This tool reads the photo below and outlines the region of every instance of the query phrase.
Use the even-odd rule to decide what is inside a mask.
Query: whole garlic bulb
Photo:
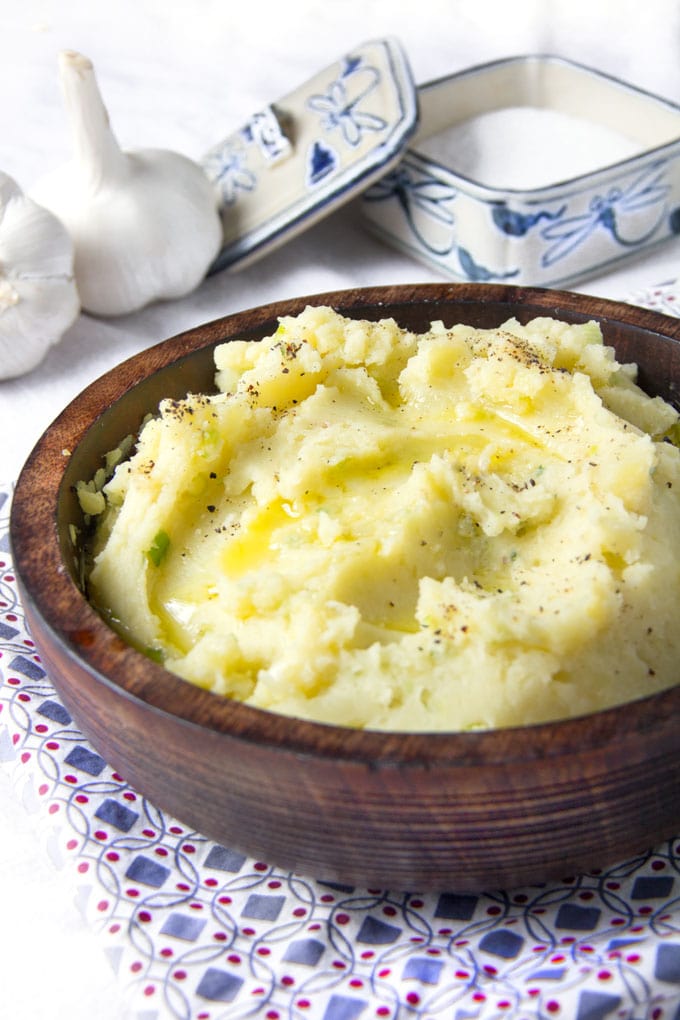
[[[51,213],[29,198],[9,175],[0,172],[0,379],[9,379],[30,371],[40,363],[51,346],[58,341],[79,315],[80,304],[73,273],[73,243],[62,223]]]
[[[204,278],[222,243],[222,229],[215,192],[202,167],[177,152],[153,149],[123,153],[112,131],[90,59],[72,51],[63,51],[59,57],[60,79],[71,124],[75,149],[73,160],[38,182],[32,193],[36,200],[55,213],[67,227],[75,245],[75,275],[82,306],[87,311],[101,315],[118,315],[134,311],[155,300],[180,297],[192,291]]]

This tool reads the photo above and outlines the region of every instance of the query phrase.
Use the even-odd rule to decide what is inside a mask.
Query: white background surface
[[[126,148],[153,146],[175,149],[196,159],[260,107],[290,91],[360,42],[392,34],[403,41],[417,84],[493,58],[548,51],[587,63],[680,103],[680,5],[674,0],[424,0],[397,4],[392,0],[288,1],[181,0],[0,0],[0,166],[26,190],[46,171],[68,158],[69,140],[57,79],[57,54],[61,48],[77,49],[92,59],[118,140]],[[198,323],[261,303],[343,287],[434,280],[433,272],[382,245],[363,230],[351,211],[339,213],[243,273],[214,275],[189,298],[155,306],[133,316],[105,321],[83,315],[37,370],[21,379],[0,384],[0,479],[12,481],[41,431],[85,384],[135,351]],[[118,1018],[124,1015],[106,959],[79,917],[66,873],[57,869],[46,850],[45,826],[30,810],[30,791],[12,788],[7,774],[0,773],[0,1018]],[[680,274],[680,238],[622,266],[615,273],[581,282],[575,289],[616,299]]]

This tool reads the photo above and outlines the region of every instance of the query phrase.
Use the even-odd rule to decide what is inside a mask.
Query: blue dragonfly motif
[[[595,195],[591,201],[587,212],[552,223],[541,231],[541,238],[552,243],[542,255],[542,266],[550,266],[564,258],[590,238],[593,233],[602,229],[608,232],[617,243],[624,247],[635,247],[645,242],[654,234],[665,215],[665,201],[670,189],[668,184],[664,183],[664,163],[646,170],[624,188],[613,186],[605,195]],[[650,225],[646,224],[642,233],[637,232],[635,236],[626,236],[622,231],[622,225],[626,218],[641,210],[652,209],[657,207],[658,211]]]
[[[509,279],[519,274],[519,268],[511,269],[501,273],[495,272],[480,264],[476,261],[468,250],[461,246],[458,247],[458,256],[461,268],[468,279],[474,282],[487,282],[493,280],[498,280]]]
[[[517,275],[520,269],[512,269],[500,274],[478,263],[469,250],[456,244],[454,212],[447,206],[455,200],[457,193],[455,188],[411,164],[406,158],[391,172],[370,188],[364,197],[364,201],[373,202],[395,199],[412,233],[422,247],[432,255],[443,258],[451,254],[455,248],[462,273],[467,279],[478,282],[509,278]]]
[[[504,233],[509,236],[520,237],[524,236],[539,223],[545,220],[553,221],[560,218],[567,209],[564,205],[558,210],[552,212],[548,210],[541,210],[534,213],[523,213],[509,208],[504,202],[493,205],[492,218],[495,225]]]
[[[493,279],[505,279],[518,274],[519,268],[500,273],[481,265],[466,248],[456,245],[456,218],[450,204],[456,200],[457,193],[456,189],[433,176],[406,157],[396,169],[387,174],[364,194],[364,202],[383,202],[391,199],[397,202],[414,237],[425,251],[440,258],[444,258],[456,250],[461,269],[466,278],[479,283]]]
[[[444,257],[453,250],[455,242],[454,228],[455,217],[448,205],[456,199],[455,189],[431,176],[411,171],[405,159],[396,168],[371,187],[364,195],[364,200],[368,202],[396,201],[414,237],[428,252]]]

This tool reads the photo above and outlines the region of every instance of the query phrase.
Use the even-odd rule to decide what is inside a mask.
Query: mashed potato
[[[435,322],[423,336],[401,330],[394,321],[350,321],[326,307],[310,307],[260,342],[233,341],[215,349],[219,393],[166,401],[143,428],[133,456],[120,464],[102,490],[82,485],[83,506],[98,517],[90,582],[91,599],[126,637],[190,682],[263,709],[347,726],[397,730],[462,730],[510,726],[577,715],[641,696],[677,683],[680,639],[680,450],[664,440],[679,416],[669,405],[641,393],[631,367],[618,365],[597,324],[569,325],[544,317],[523,325],[512,319],[493,331]]]

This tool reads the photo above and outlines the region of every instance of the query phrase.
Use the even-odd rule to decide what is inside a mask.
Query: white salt
[[[583,118],[551,109],[525,106],[517,106],[494,110],[454,125],[443,132],[417,143],[417,150],[459,174],[490,187],[524,190],[543,187],[594,171],[642,152],[642,146],[639,142],[614,130]]]

